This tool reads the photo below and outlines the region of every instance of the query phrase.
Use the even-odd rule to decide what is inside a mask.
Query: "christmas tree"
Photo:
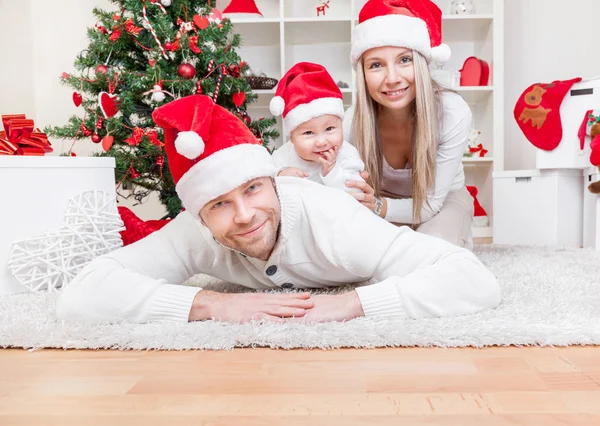
[[[89,47],[76,58],[74,65],[77,73],[63,73],[61,82],[73,88],[73,103],[82,109],[81,114],[70,118],[66,126],[45,128],[47,135],[74,140],[68,155],[74,155],[73,148],[77,140],[89,138],[102,146],[101,156],[113,156],[116,160],[117,192],[124,187],[132,190],[131,194],[140,204],[154,190],[171,218],[181,212],[181,202],[177,196],[164,151],[161,128],[156,128],[151,116],[155,108],[174,99],[194,94],[205,94],[212,97],[214,101],[240,117],[265,146],[279,135],[274,128],[276,121],[273,117],[252,120],[246,111],[247,105],[257,99],[244,75],[247,66],[236,52],[242,41],[240,34],[234,34],[231,21],[214,8],[216,1],[196,0],[112,0],[119,6],[117,11],[93,10],[97,24],[88,30]]]

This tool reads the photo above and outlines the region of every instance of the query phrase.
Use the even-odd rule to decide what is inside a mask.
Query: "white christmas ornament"
[[[62,227],[57,230],[47,231],[39,235],[13,243],[8,261],[8,267],[18,282],[32,291],[54,291],[68,284],[83,267],[97,257],[120,248],[123,244],[120,233],[125,227],[116,207],[115,196],[102,191],[93,190],[84,192],[68,201]]]
[[[166,7],[169,7],[171,4],[171,0],[161,0],[161,4]]]
[[[151,97],[151,100],[155,102],[160,102],[164,101],[166,97],[164,93],[160,91],[157,91],[153,93]]]

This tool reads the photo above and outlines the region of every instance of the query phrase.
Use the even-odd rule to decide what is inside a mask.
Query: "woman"
[[[346,139],[357,147],[365,164],[369,183],[350,181],[346,185],[358,187],[364,192],[353,194],[359,201],[390,222],[411,225],[420,232],[436,236],[462,247],[472,248],[471,224],[473,217],[473,199],[466,189],[462,161],[472,120],[470,107],[457,93],[443,89],[431,79],[428,66],[431,62],[441,63],[450,58],[450,49],[441,42],[441,10],[429,0],[369,0],[361,10],[358,24],[354,31],[351,55],[356,74],[357,102],[345,112],[344,127]]]

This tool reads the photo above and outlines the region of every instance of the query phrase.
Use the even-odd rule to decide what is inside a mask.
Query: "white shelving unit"
[[[254,69],[258,68],[268,76],[278,79],[294,64],[301,61],[309,61],[322,64],[327,68],[336,82],[343,81],[350,87],[342,90],[346,107],[350,106],[355,98],[355,75],[350,62],[350,48],[353,28],[357,24],[358,14],[366,0],[331,0],[324,16],[316,16],[316,8],[321,2],[317,0],[255,0],[264,17],[233,19],[235,31],[243,36],[243,44],[240,50],[241,57]],[[479,191],[478,199],[490,217],[490,228],[474,228],[474,237],[491,237],[493,218],[493,186],[492,171],[504,169],[504,110],[503,88],[504,46],[504,0],[476,0],[476,15],[450,15],[450,0],[434,0],[443,11],[443,31],[444,41],[452,50],[452,57],[443,69],[459,71],[467,57],[476,56],[486,61],[490,66],[490,85],[483,87],[460,87],[454,88],[471,106],[473,113],[473,126],[481,131],[479,142],[489,151],[484,158],[465,158],[463,162],[468,185],[475,185]],[[274,94],[274,90],[257,90],[258,101],[251,105],[248,112],[254,117],[270,116],[269,103]],[[217,5],[222,11],[230,0],[219,0]],[[283,123],[279,117],[278,124],[280,133],[284,135]],[[280,146],[283,141],[282,137],[273,142],[273,147]]]

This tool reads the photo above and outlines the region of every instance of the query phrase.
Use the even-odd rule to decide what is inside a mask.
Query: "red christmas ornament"
[[[76,107],[79,107],[82,103],[82,95],[77,92],[74,92],[72,96],[73,97],[73,101]]]
[[[85,124],[82,123],[81,125],[81,129],[85,137],[92,135],[92,131],[88,129],[85,125]]]
[[[242,106],[243,105],[245,101],[246,95],[244,92],[237,92],[232,95],[232,98],[234,103],[238,108]]]
[[[93,134],[91,138],[92,142],[94,143],[98,143],[102,140],[101,139],[100,135],[96,134]]]
[[[95,126],[97,130],[102,128],[104,119],[101,117],[99,117],[97,121]]]
[[[136,179],[140,177],[140,174],[132,167],[130,167],[131,178]]]
[[[173,43],[169,41],[168,41],[164,44],[164,48],[169,51],[173,50]]]
[[[105,65],[101,65],[103,64],[99,65],[95,68],[96,75],[97,74],[106,74],[108,71],[108,67]]]
[[[71,157],[75,157],[76,155],[76,153],[75,152],[70,152],[69,154]]]
[[[150,59],[149,61],[149,65],[152,67],[154,67],[155,66],[157,61],[154,59]]]
[[[112,146],[114,142],[114,140],[113,136],[107,135],[102,140],[102,146],[105,152],[109,150]]]
[[[178,68],[178,75],[183,78],[190,79],[194,77],[196,73],[196,69],[190,64],[180,64]]]
[[[201,82],[199,81],[197,81],[196,86],[196,92],[194,93],[199,94],[203,94],[203,90],[201,84]]]

